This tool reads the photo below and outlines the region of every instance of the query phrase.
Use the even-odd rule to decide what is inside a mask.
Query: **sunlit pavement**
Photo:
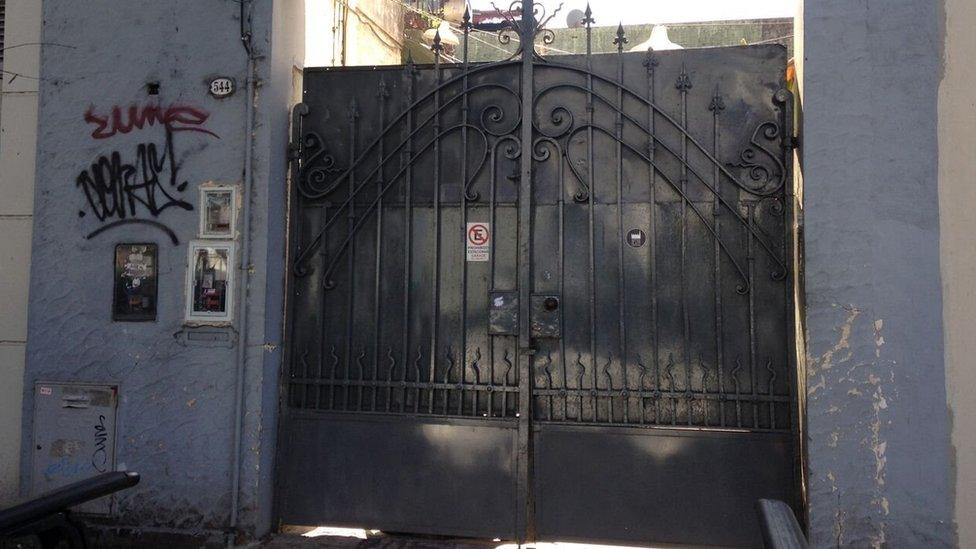
[[[362,548],[399,549],[653,549],[649,547],[641,547],[559,542],[544,542],[519,545],[515,543],[498,540],[481,540],[446,538],[436,538],[390,534],[359,529],[321,527],[312,529],[288,528],[287,533],[275,535],[272,539],[253,547],[277,549],[327,548],[342,549]],[[656,546],[661,549],[665,546]]]
[[[479,540],[444,538],[432,538],[416,536],[399,536],[358,529],[324,528],[314,529],[302,534],[297,533],[277,534],[270,540],[259,545],[260,548],[285,549],[315,548],[344,549],[358,548],[401,549],[493,549],[505,543]]]

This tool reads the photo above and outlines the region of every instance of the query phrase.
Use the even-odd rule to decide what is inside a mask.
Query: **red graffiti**
[[[193,107],[182,105],[172,105],[165,108],[159,105],[148,104],[141,107],[133,104],[126,109],[115,105],[109,115],[103,116],[95,114],[94,107],[90,107],[84,114],[85,122],[96,126],[91,135],[95,139],[105,139],[120,134],[127,134],[135,130],[140,130],[147,126],[160,125],[173,132],[185,131],[198,132],[220,138],[217,134],[203,127],[210,115],[204,111]]]

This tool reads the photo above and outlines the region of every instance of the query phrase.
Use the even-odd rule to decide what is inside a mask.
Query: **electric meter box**
[[[34,418],[32,438],[31,496],[34,497],[71,483],[115,470],[115,446],[118,387],[113,385],[100,385],[77,383],[59,383],[37,382],[34,388]],[[111,513],[112,496],[106,496],[78,506],[73,510],[83,513],[107,515]]]

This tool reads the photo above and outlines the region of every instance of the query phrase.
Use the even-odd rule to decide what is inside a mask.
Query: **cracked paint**
[[[835,357],[844,350],[846,353],[837,358],[837,362],[842,363],[850,359],[853,353],[850,344],[850,340],[853,324],[860,315],[862,311],[852,305],[844,307],[848,314],[845,320],[839,328],[840,336],[838,340],[833,346],[818,357],[808,357],[808,376],[814,376],[821,372],[829,370],[835,366]],[[812,394],[813,386],[809,392]]]
[[[807,384],[810,399],[830,398],[830,394],[847,396],[844,402],[833,402],[820,413],[842,418],[818,435],[824,446],[836,454],[837,465],[848,464],[846,468],[830,469],[821,477],[829,494],[834,494],[836,505],[832,517],[833,542],[839,545],[861,545],[880,548],[889,542],[887,518],[892,511],[887,492],[888,443],[883,429],[891,423],[886,414],[892,400],[885,386],[894,379],[893,361],[883,360],[885,321],[880,318],[871,318],[865,308],[853,305],[843,306],[844,316],[834,330],[836,336],[823,353],[809,357],[811,383]],[[865,502],[873,511],[865,512],[847,502],[857,500],[856,493],[849,492],[852,481],[862,472],[871,480]],[[863,450],[854,452],[851,443]]]

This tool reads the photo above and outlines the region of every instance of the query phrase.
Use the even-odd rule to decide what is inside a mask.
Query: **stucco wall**
[[[34,184],[35,148],[37,133],[37,96],[40,53],[41,5],[37,0],[7,0],[5,7],[5,33],[4,74],[0,75],[0,192],[0,234],[5,235],[0,241],[0,302],[4,304],[0,319],[0,441],[0,508],[12,502],[18,497],[21,442],[21,400],[27,332],[27,305]]]
[[[939,250],[937,98],[942,68],[941,3],[912,0],[807,0],[804,7],[803,165],[805,206],[809,500],[813,545],[927,547],[946,546],[953,542],[948,413],[946,407]]]
[[[976,547],[976,457],[976,401],[973,397],[973,389],[976,385],[976,338],[974,334],[976,319],[976,216],[973,209],[976,204],[976,157],[973,152],[976,141],[976,103],[972,89],[976,74],[973,56],[976,51],[976,4],[967,0],[945,0],[945,71],[939,94],[939,178],[943,291],[945,299],[944,310],[947,378],[946,382],[952,419],[952,438],[955,455],[956,476],[955,491],[955,512],[960,547]]]
[[[116,461],[142,474],[141,485],[118,496],[119,524],[214,533],[227,526],[231,500],[237,357],[236,343],[188,341],[184,320],[187,244],[198,234],[199,185],[207,181],[243,185],[248,64],[240,40],[239,2],[182,0],[163,2],[137,2],[45,0],[43,40],[71,47],[43,47],[40,93],[40,118],[23,430],[26,441],[32,433],[33,384],[39,380],[118,383],[120,388]],[[259,530],[269,525],[272,447],[275,424],[277,375],[280,335],[282,239],[286,142],[293,62],[301,64],[301,2],[254,0],[252,13],[254,46],[259,58],[253,152],[254,185],[250,200],[252,261],[249,266],[246,380],[241,515],[244,527]],[[156,322],[113,322],[111,318],[113,249],[118,242],[153,242],[159,245],[159,304]],[[121,194],[127,207],[125,218],[155,221],[172,232],[178,243],[156,225],[124,224],[92,236],[92,232],[120,219],[117,212],[89,202],[77,178],[101,157],[118,152],[120,162],[136,167],[130,181],[141,185]],[[139,161],[139,145],[153,145],[176,161],[177,177],[166,163],[155,181]],[[206,84],[215,76],[232,76],[239,86],[236,94],[226,99],[211,98]],[[179,118],[129,125],[131,105],[141,114],[147,104]],[[25,489],[30,483],[30,448],[23,449],[21,470]],[[149,82],[159,83],[159,95],[148,95]],[[121,124],[112,123],[115,106],[120,107]],[[235,322],[231,339],[241,332],[241,322]]]
[[[361,65],[378,65],[399,64],[401,60],[401,52],[404,40],[403,35],[403,10],[388,0],[354,0],[349,3],[350,7],[346,16],[347,32],[345,39],[346,49],[345,64],[350,66]]]

